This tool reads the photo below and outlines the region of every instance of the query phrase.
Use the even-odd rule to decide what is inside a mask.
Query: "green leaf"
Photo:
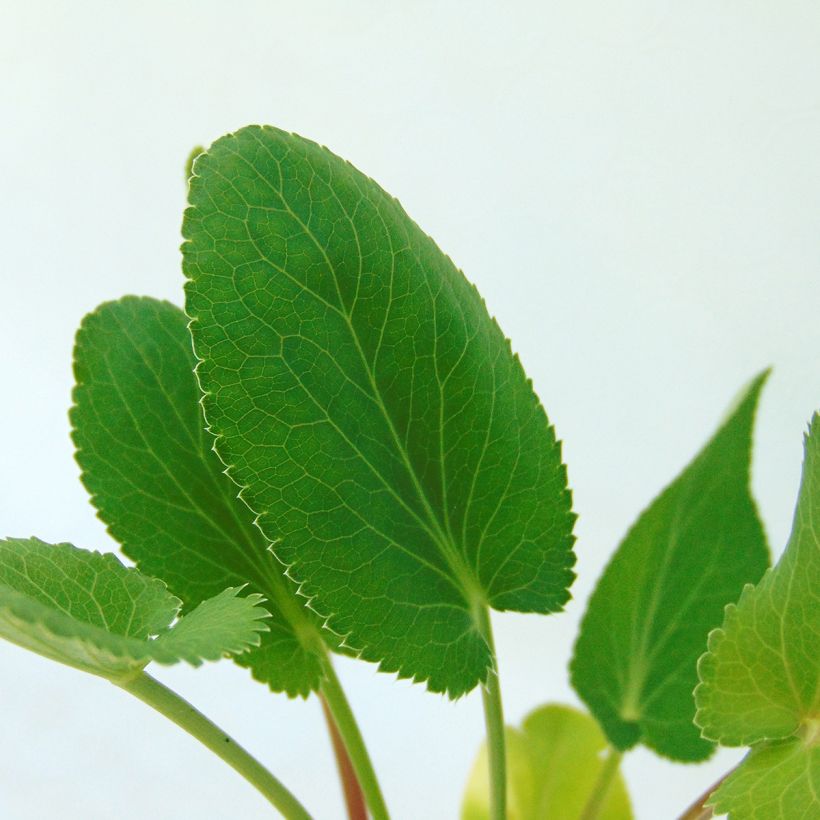
[[[122,565],[114,555],[83,551],[69,544],[50,545],[33,538],[0,540],[0,637],[64,664],[117,681],[140,670],[152,660],[171,665],[183,659],[196,666],[204,660],[214,660],[226,653],[242,652],[259,643],[259,633],[267,628],[261,620],[269,617],[258,596],[237,597],[238,589],[227,589],[172,625],[182,603],[168,592],[163,583]]]
[[[709,631],[720,623],[725,603],[736,598],[745,583],[758,580],[768,564],[768,548],[749,488],[753,422],[759,395],[766,378],[766,372],[753,381],[708,444],[689,465],[646,509],[626,536],[600,580],[587,608],[571,665],[572,684],[600,722],[614,746],[624,751],[640,741],[672,759],[692,761],[708,758],[714,745],[700,737],[693,723],[694,707],[692,692],[697,682],[696,664]]]
[[[276,691],[306,695],[320,684],[320,662],[315,653],[319,619],[306,608],[306,599],[296,596],[296,584],[284,577],[284,569],[268,550],[268,542],[254,525],[252,512],[237,498],[238,488],[223,472],[224,468],[212,448],[212,438],[204,428],[191,341],[184,312],[169,303],[146,298],[127,297],[104,305],[85,317],[77,336],[74,354],[75,387],[71,421],[83,481],[109,531],[142,571],[163,579],[188,609],[227,588],[249,583],[252,590],[265,595],[272,616],[261,646],[235,660]]]
[[[748,754],[739,768],[727,778],[709,800],[716,814],[728,814],[731,820],[789,820],[820,817],[820,745],[808,746],[798,739],[770,743],[761,743]]]
[[[777,565],[763,576],[757,586],[746,586],[737,604],[727,605],[723,625],[708,636],[708,651],[697,665],[701,682],[694,693],[697,706],[696,721],[705,736],[727,746],[753,745],[751,753],[714,796],[715,802],[735,819],[820,816],[820,526],[820,415],[815,414],[806,440],[802,481],[790,539]]]
[[[217,436],[216,448],[279,558],[336,632],[380,668],[427,682],[429,689],[459,695],[486,678],[492,654],[478,627],[475,613],[486,603],[497,609],[547,613],[563,608],[573,576],[571,500],[558,442],[519,362],[475,289],[389,195],[349,164],[312,142],[271,128],[253,126],[221,139],[195,161],[183,227],[187,301],[207,421]]]
[[[820,717],[820,522],[820,415],[815,415],[805,446],[803,477],[791,535],[787,547],[775,568],[767,572],[756,587],[746,586],[737,604],[727,606],[723,625],[709,636],[708,651],[699,662],[700,684],[696,691],[697,721],[705,736],[726,745],[748,745],[759,741],[788,737],[798,731],[803,721]]]
[[[548,705],[533,711],[524,721],[521,729],[507,728],[508,820],[578,820],[599,780],[604,763],[602,754],[607,745],[606,739],[596,723],[587,714],[566,706]],[[484,743],[471,772],[462,807],[462,820],[490,820],[487,749]],[[629,820],[632,816],[628,795],[620,773],[616,773],[609,786],[597,820]]]

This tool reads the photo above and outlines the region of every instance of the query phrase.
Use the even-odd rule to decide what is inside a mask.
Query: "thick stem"
[[[326,722],[331,738],[341,782],[349,820],[367,820],[367,809],[365,799],[354,770],[353,765],[324,696],[320,694],[319,696]]]
[[[505,730],[497,660],[488,606],[483,604],[476,607],[476,615],[478,626],[490,649],[494,667],[489,670],[487,680],[482,689],[482,697],[487,739],[490,786],[490,820],[506,820],[506,801],[507,803]]]
[[[155,709],[194,737],[218,756],[257,789],[287,820],[310,820],[310,815],[293,794],[263,766],[229,736],[181,697],[144,672],[126,681],[113,681],[117,685]]]
[[[698,797],[694,803],[681,814],[678,820],[708,820],[714,816],[712,809],[706,805],[712,795],[722,784],[727,778],[735,772],[737,765],[726,773],[703,793]]]
[[[324,678],[321,684],[321,694],[331,714],[351,761],[373,820],[389,820],[389,816],[375,772],[360,731],[329,657],[325,654],[324,671]]]
[[[613,782],[617,773],[622,757],[622,753],[614,748],[610,748],[607,756],[603,763],[597,779],[579,820],[597,820],[603,808]]]

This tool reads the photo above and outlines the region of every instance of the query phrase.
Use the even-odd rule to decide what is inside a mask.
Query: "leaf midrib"
[[[433,510],[432,506],[395,428],[364,352],[357,332],[345,307],[336,270],[325,250],[312,231],[292,209],[282,190],[278,190],[255,166],[238,153],[227,149],[237,159],[248,167],[280,200],[288,213],[299,225],[322,256],[332,276],[341,309],[333,306],[305,285],[286,273],[294,281],[303,289],[335,311],[344,321],[351,336],[380,411],[388,427],[391,437],[411,480],[424,510],[437,535],[436,542],[459,583],[468,606],[475,603],[477,597],[483,602],[478,580],[449,540]],[[360,248],[357,229],[346,209],[339,199],[332,185],[325,183],[348,222]],[[281,164],[266,145],[251,131],[254,139],[281,171]],[[211,169],[227,182],[251,211],[252,207],[231,180],[216,170]],[[263,259],[277,269],[282,269],[273,263],[257,246],[245,222],[248,237]],[[395,256],[392,245],[392,236],[378,209],[376,209],[391,247],[391,259]],[[360,267],[362,256],[359,249],[358,260]],[[412,552],[417,561],[419,556]]]

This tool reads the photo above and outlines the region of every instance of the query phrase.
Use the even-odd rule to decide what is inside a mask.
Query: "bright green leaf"
[[[535,710],[524,721],[521,729],[507,728],[508,820],[578,820],[599,780],[604,763],[603,753],[607,745],[606,739],[594,720],[584,713],[566,706],[548,705]],[[462,807],[462,820],[490,820],[487,749],[485,743],[479,753],[470,775]],[[629,820],[632,816],[627,792],[620,773],[616,773],[608,787],[598,820]]]
[[[708,650],[697,666],[701,681],[695,692],[697,707],[696,721],[705,736],[728,746],[751,745],[753,750],[713,799],[736,820],[820,816],[820,525],[820,415],[815,415],[806,441],[802,481],[791,536],[780,561],[754,586],[746,586],[737,604],[727,605],[723,625],[709,635]]]
[[[699,662],[700,684],[696,693],[698,710],[696,719],[705,736],[727,745],[748,745],[760,741],[787,737],[797,732],[803,721],[820,718],[820,525],[820,415],[816,415],[806,442],[802,483],[791,536],[785,551],[775,568],[768,572],[756,587],[746,586],[737,604],[727,606],[723,625],[709,636],[708,652]]]
[[[116,680],[137,672],[152,660],[171,665],[182,659],[194,665],[257,645],[269,613],[259,605],[260,596],[237,597],[237,589],[227,589],[172,625],[182,603],[168,592],[164,584],[120,563],[114,555],[84,551],[67,544],[50,545],[33,538],[0,540],[0,637],[55,660],[93,674]]]
[[[217,436],[216,448],[277,554],[334,630],[383,669],[428,682],[429,689],[460,695],[486,677],[492,656],[474,617],[484,602],[497,609],[547,613],[563,608],[573,576],[571,500],[558,442],[521,366],[475,289],[390,196],[349,164],[312,142],[268,127],[250,127],[219,140],[195,161],[183,231],[187,302],[208,423]]]
[[[260,605],[265,599],[256,593],[240,596],[241,588],[226,588],[216,596],[205,600],[178,621],[170,631],[160,634],[153,645],[153,658],[161,662],[173,663],[177,660],[183,660],[195,666],[206,660],[215,661],[226,655],[240,655],[259,646],[260,640],[269,627],[269,612]],[[262,619],[266,619],[264,624],[257,623]]]
[[[709,755],[714,745],[702,738],[692,722],[695,713],[692,692],[697,682],[696,664],[709,631],[720,623],[725,603],[736,598],[745,583],[758,580],[768,564],[768,548],[749,488],[753,421],[760,392],[766,377],[766,373],[754,380],[705,448],[644,512],[626,536],[603,575],[589,603],[571,665],[572,683],[616,747],[624,750],[641,741],[663,755],[680,760],[701,760]]]
[[[716,814],[728,814],[730,820],[808,820],[820,817],[820,745],[808,746],[798,739],[770,743],[761,743],[749,753],[738,769],[729,776],[712,796],[709,802]]]
[[[184,312],[169,303],[147,298],[129,297],[103,305],[85,318],[77,335],[74,356],[76,385],[71,420],[83,482],[108,529],[143,572],[163,579],[187,609],[229,587],[250,583],[250,588],[265,595],[272,616],[260,647],[235,659],[274,690],[305,695],[319,686],[320,664],[314,652],[319,623],[273,556],[262,533],[253,524],[253,513],[237,498],[238,488],[223,472],[224,468],[212,448],[213,440],[204,427],[194,369],[195,362]]]

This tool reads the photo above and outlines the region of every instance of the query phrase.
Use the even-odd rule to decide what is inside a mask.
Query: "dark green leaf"
[[[682,760],[699,760],[708,756],[713,748],[692,723],[694,712],[692,693],[697,681],[696,663],[710,629],[720,623],[724,605],[737,597],[745,582],[756,581],[767,567],[768,555],[766,540],[748,487],[754,414],[766,374],[756,378],[706,447],[672,484],[640,516],[605,571],[589,603],[571,665],[572,684],[601,723],[612,743],[622,751],[641,741],[663,755]]]
[[[383,669],[428,682],[429,688],[460,695],[486,677],[492,655],[475,622],[476,607],[546,613],[562,609],[572,577],[572,516],[559,444],[521,366],[475,289],[390,196],[349,164],[312,142],[271,128],[250,127],[222,139],[195,160],[183,230],[187,301],[208,422],[217,437],[216,448],[277,553],[335,631]]]
[[[260,647],[236,659],[275,690],[304,695],[319,685],[320,667],[314,652],[318,619],[309,612],[272,554],[262,533],[253,524],[253,514],[237,497],[238,488],[223,472],[224,468],[212,448],[212,437],[204,429],[187,320],[180,309],[168,303],[146,298],[127,297],[117,302],[106,303],[85,318],[75,341],[74,364],[76,383],[71,417],[82,478],[104,523],[143,572],[162,578],[189,608],[227,588],[249,583],[252,590],[264,594],[273,615]]]

